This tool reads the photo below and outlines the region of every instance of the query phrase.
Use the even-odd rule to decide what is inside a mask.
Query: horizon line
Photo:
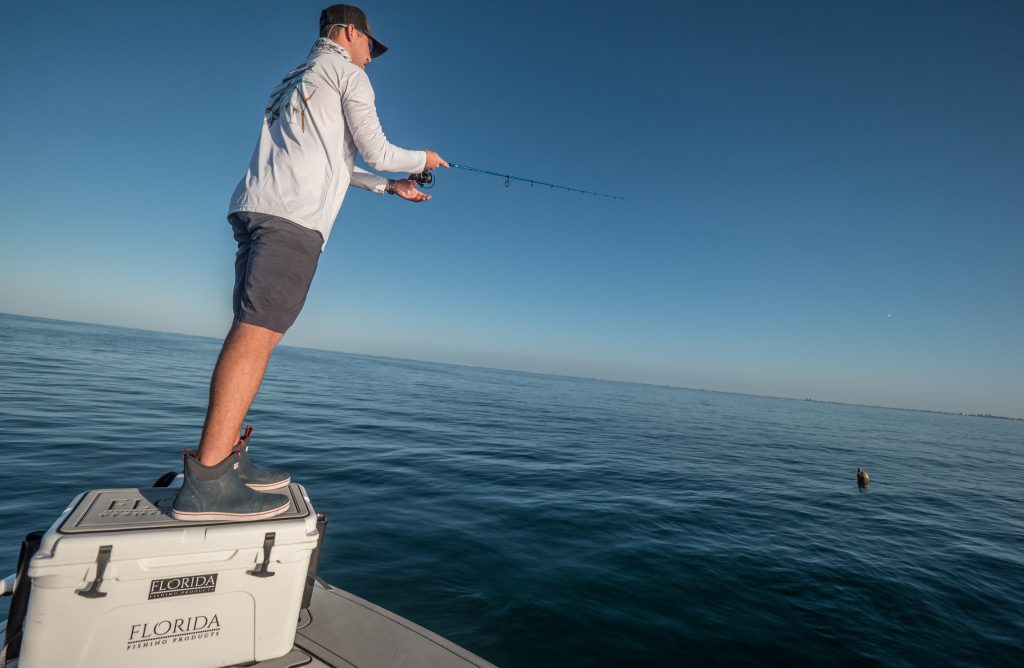
[[[574,375],[484,366],[454,362],[443,362],[396,356],[380,355],[281,343],[277,346],[297,349],[353,356],[480,369],[495,371],[603,382],[629,384],[680,390],[792,401],[798,401],[855,407],[911,412],[918,412],[956,416],[985,418],[1024,422],[1024,417],[1005,416],[987,413],[970,413],[931,409],[856,403],[806,397],[792,397],[706,388],[699,388],[635,380],[627,380],[581,376]],[[97,322],[90,322],[13,313],[0,311],[0,316],[11,316],[32,319],[105,327],[150,333],[167,334],[222,341],[219,337],[184,332],[156,330]]]

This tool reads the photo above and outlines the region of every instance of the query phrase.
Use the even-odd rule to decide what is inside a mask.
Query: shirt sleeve
[[[385,190],[389,179],[371,173],[354,165],[350,186],[358,187],[379,194],[385,194]]]
[[[342,101],[345,118],[359,152],[365,161],[372,169],[382,172],[403,172],[414,173],[422,171],[426,163],[426,155],[424,151],[414,151],[398,147],[388,141],[381,127],[375,106],[375,95],[368,78],[363,70],[357,70],[349,79]]]

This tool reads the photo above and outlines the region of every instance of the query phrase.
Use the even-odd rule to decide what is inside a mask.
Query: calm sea
[[[281,347],[248,420],[254,425],[253,452],[260,462],[287,467],[331,520],[320,573],[332,583],[422,624],[502,666],[849,665],[1024,665],[1024,422],[794,401],[424,363]],[[0,446],[4,456],[0,508],[0,566],[13,573],[20,539],[29,530],[46,528],[74,495],[89,488],[146,485],[179,464],[180,451],[195,444],[204,414],[208,382],[219,340],[0,315]],[[872,483],[862,492],[854,480],[857,466],[870,470]]]

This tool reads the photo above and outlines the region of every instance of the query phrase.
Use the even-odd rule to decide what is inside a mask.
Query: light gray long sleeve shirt
[[[374,91],[365,72],[352,63],[347,52],[332,41],[320,37],[303,65],[289,73],[271,94],[265,113],[260,136],[248,169],[232,196],[228,213],[244,211],[274,215],[320,232],[325,245],[350,184],[382,194],[388,180],[354,166],[357,151],[369,167],[377,171],[414,173],[424,170],[426,152],[403,149],[388,142],[377,116]]]

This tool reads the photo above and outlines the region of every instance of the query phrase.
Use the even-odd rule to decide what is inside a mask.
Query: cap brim
[[[378,58],[382,55],[388,51],[388,47],[380,42],[376,37],[372,37],[373,43],[373,47],[370,54],[371,58],[374,59]]]

